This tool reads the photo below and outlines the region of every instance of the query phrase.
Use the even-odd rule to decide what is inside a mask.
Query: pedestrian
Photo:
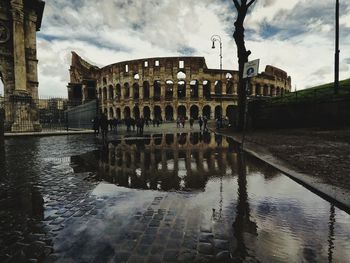
[[[182,128],[185,128],[185,119],[183,116],[181,119]]]
[[[202,130],[203,121],[201,115],[198,120],[198,125],[199,123],[200,130]]]
[[[177,128],[180,128],[180,119],[179,116],[176,120]]]
[[[160,123],[160,119],[158,117],[156,120],[157,127],[159,127]]]
[[[114,118],[112,122],[113,128],[113,130],[117,133],[118,119]]]
[[[139,127],[140,131],[140,135],[143,135],[145,121],[143,117],[141,117],[140,120],[140,129]]]
[[[203,119],[203,123],[204,127],[203,125],[203,131],[208,131],[207,124],[207,122],[208,120],[206,116],[204,116]]]
[[[130,121],[130,123],[132,127],[133,131],[135,131],[135,128],[136,122],[134,118],[131,118]]]
[[[157,126],[156,125],[156,118],[153,118],[153,122],[152,120],[153,124],[153,127]]]
[[[94,135],[97,136],[99,135],[100,123],[100,121],[98,117],[96,116],[92,121],[93,125]]]
[[[194,120],[191,116],[189,121],[190,123],[190,128],[192,129],[193,128]]]

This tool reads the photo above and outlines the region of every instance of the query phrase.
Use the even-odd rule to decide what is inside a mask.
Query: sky
[[[237,51],[233,36],[236,13],[232,0],[107,0],[62,0],[58,1],[46,0],[41,30],[37,36],[39,87],[39,96],[44,97],[67,97],[67,84],[69,80],[69,71],[71,51],[75,51],[86,60],[100,67],[121,61],[151,57],[172,56],[204,56],[209,68],[219,68],[219,48],[212,49],[210,38],[215,34],[221,36],[223,48],[223,69],[238,70]],[[249,59],[260,59],[260,71],[264,70],[266,65],[273,65],[286,71],[292,77],[292,89],[301,89],[333,81],[334,77],[334,42],[335,0],[257,0],[246,17],[245,26],[246,47],[252,52]],[[350,1],[340,0],[340,79],[350,78]]]

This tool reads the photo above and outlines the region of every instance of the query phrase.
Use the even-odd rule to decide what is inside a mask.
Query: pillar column
[[[24,34],[24,19],[23,4],[22,0],[12,0],[11,5],[12,9],[11,9],[13,21],[13,43],[14,65],[15,89],[15,91],[26,91],[27,86],[26,75],[25,44],[24,46],[25,41]]]

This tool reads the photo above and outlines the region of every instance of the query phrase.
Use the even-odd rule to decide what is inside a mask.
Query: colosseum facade
[[[208,69],[204,57],[167,57],[149,58],[120,62],[100,68],[89,63],[84,60],[74,52],[72,52],[72,63],[70,69],[70,82],[68,86],[68,95],[71,102],[76,101],[80,104],[98,98],[101,111],[105,112],[109,119],[116,118],[120,120],[130,117],[137,118],[141,116],[148,118],[159,118],[166,121],[171,121],[180,116],[198,118],[198,116],[206,116],[212,119],[222,114],[227,116],[231,119],[235,117],[237,110],[237,99],[238,71],[228,70]],[[250,97],[255,98],[267,96],[280,96],[291,90],[291,79],[285,71],[272,66],[266,66],[266,70],[250,80]]]

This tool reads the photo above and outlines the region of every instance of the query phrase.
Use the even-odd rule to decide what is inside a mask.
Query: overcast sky
[[[103,66],[121,61],[158,56],[205,56],[209,68],[219,68],[219,49],[211,49],[210,37],[214,34],[221,35],[223,46],[223,68],[237,70],[236,46],[232,37],[236,13],[232,0],[109,0],[62,0],[58,1],[47,0],[41,30],[38,34],[37,42],[39,65],[39,96],[55,96],[66,97],[71,53],[73,50],[90,62],[98,66]],[[260,58],[260,71],[264,71],[265,65],[270,64],[285,70],[292,78],[292,88],[301,89],[333,80],[334,46],[334,0],[258,0],[246,20],[246,47],[252,51],[251,60]],[[350,78],[350,1],[341,0],[340,33],[340,79]]]

